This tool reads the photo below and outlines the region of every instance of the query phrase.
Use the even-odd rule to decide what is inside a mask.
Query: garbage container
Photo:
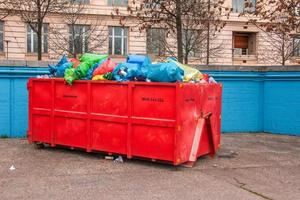
[[[75,81],[72,86],[66,85],[63,79],[42,79],[32,78],[28,80],[29,102],[29,120],[28,139],[29,143],[46,143],[52,146],[60,145],[70,147],[86,149],[88,151],[98,151],[116,154],[125,155],[129,158],[145,158],[158,161],[166,161],[176,165],[195,162],[198,157],[209,154],[213,156],[216,152],[220,145],[221,98],[222,88],[221,84],[175,83],[120,82],[106,81]]]

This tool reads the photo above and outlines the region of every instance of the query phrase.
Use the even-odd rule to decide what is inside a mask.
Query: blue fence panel
[[[11,138],[20,137],[25,137],[28,125],[28,100],[27,85],[27,81],[29,77],[35,77],[40,74],[48,74],[48,68],[17,67],[0,67],[0,83],[1,87],[0,92],[0,137],[13,137]]]
[[[207,72],[211,75],[219,82],[223,83],[223,90],[222,113],[222,132],[263,132],[263,108],[262,104],[263,100],[263,83],[262,74],[257,72],[215,72]]]
[[[250,130],[253,132],[258,132],[263,130],[262,123],[262,110],[260,102],[262,97],[262,90],[263,86],[262,82],[246,81],[222,81],[224,94],[223,92],[222,123],[222,132],[246,132]]]
[[[264,107],[264,131],[266,132],[283,134],[296,135],[300,135],[300,74],[298,71],[293,73],[271,73],[267,74],[264,87],[265,92]]]
[[[27,130],[28,118],[28,111],[27,113],[28,107],[28,94],[26,89],[27,83],[27,78],[18,78],[13,81],[13,86],[11,89],[12,94],[13,98],[12,104],[12,112],[14,116],[12,119],[11,123],[12,129],[11,134],[13,134],[15,138],[16,137],[24,137],[24,130]]]
[[[11,97],[10,88],[11,83],[10,78],[0,78],[0,87],[1,85],[0,94],[0,136],[10,136],[11,131],[10,128],[11,128],[10,123],[11,116],[10,101]]]

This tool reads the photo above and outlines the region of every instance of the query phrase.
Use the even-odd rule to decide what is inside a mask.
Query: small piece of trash
[[[105,159],[108,160],[113,160],[115,158],[112,156],[105,156]]]
[[[217,167],[219,165],[215,164],[214,163],[213,167]]]
[[[118,162],[123,163],[123,159],[122,156],[117,156],[119,157],[115,159],[114,162]]]
[[[231,150],[230,153],[233,155],[238,155],[235,151]]]
[[[9,169],[11,171],[15,170],[16,169],[13,164]]]

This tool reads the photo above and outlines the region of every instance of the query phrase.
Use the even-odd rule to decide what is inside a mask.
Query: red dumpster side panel
[[[87,128],[86,120],[84,119],[78,119],[66,117],[55,117],[54,122],[54,132],[55,142],[56,144],[68,146],[73,147],[77,147],[86,148],[87,144],[87,136],[86,132]]]
[[[94,113],[98,113],[114,115],[123,115],[123,116],[127,115],[128,107],[128,100],[127,102],[128,94],[128,86],[124,84],[91,84],[91,112]]]
[[[152,85],[136,85],[133,89],[133,101],[132,99],[133,107],[133,116],[141,117],[146,118],[171,119],[175,119],[175,90],[176,89],[174,86]]]
[[[134,125],[133,127],[131,140],[132,150],[132,155],[137,156],[156,159],[169,161],[173,161],[174,147],[174,129],[172,128],[160,127],[140,125]]]
[[[127,124],[118,123],[114,123],[99,121],[93,121],[91,126],[92,136],[92,149],[102,151],[113,153],[126,154],[127,150]]]
[[[197,97],[194,95],[198,95],[198,86],[194,84],[181,84],[178,88],[178,105],[177,120],[178,125],[177,129],[178,133],[177,132],[176,156],[175,160],[177,164],[179,163],[183,163],[188,161],[195,132],[197,122],[197,118],[200,114],[200,110],[197,106]]]
[[[50,127],[50,116],[36,115],[34,115],[32,121],[33,122],[32,127],[33,127],[32,134],[32,140],[35,141],[44,142],[46,143],[50,141],[51,140]]]
[[[67,85],[63,82],[55,82],[55,91],[54,95],[55,109],[58,110],[72,111],[83,112],[87,112],[87,105],[88,99],[87,84],[85,83],[80,82],[80,83],[76,82],[71,86]]]
[[[51,107],[51,92],[49,91],[51,87],[51,82],[47,81],[37,81],[36,84],[34,84],[31,90],[32,90],[32,96],[34,97],[32,103],[33,108],[41,108],[50,109]]]

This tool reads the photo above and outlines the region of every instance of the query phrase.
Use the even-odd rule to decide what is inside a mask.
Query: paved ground
[[[55,149],[49,148],[38,150],[27,144],[26,140],[10,139],[0,139],[0,199],[113,199],[124,199],[128,200],[137,199],[152,199],[207,200],[211,199],[234,200],[275,199],[281,200],[286,199],[300,200],[300,137],[295,137],[261,134],[225,134],[222,139],[222,148],[215,159],[203,158],[198,161],[196,167],[192,168],[175,167],[145,161],[127,160],[123,163],[115,163],[110,160],[103,159],[101,155],[63,149]],[[9,170],[11,165],[15,166],[15,170]]]

